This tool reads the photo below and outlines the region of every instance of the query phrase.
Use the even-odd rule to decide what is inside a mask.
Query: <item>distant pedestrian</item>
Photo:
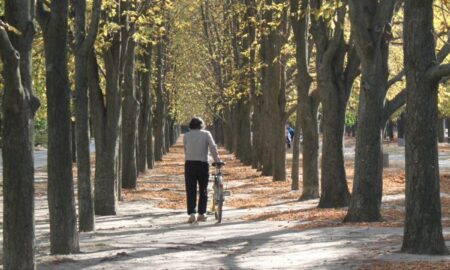
[[[289,125],[286,125],[285,131],[285,135],[287,147],[289,150],[291,147],[291,146],[293,138],[291,135],[291,132],[289,130]]]

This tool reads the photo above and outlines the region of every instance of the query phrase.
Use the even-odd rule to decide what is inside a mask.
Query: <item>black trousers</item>
[[[197,184],[198,182],[199,190],[198,213],[205,214],[207,207],[208,193],[207,189],[209,177],[209,165],[207,162],[199,161],[186,161],[185,166],[185,180],[187,203],[187,211],[188,215],[196,213],[197,191]]]

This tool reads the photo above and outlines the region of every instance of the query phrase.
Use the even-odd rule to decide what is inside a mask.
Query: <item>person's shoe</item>
[[[197,218],[197,221],[200,222],[205,222],[207,219],[206,215],[202,214],[199,214]]]
[[[186,222],[190,223],[194,223],[196,221],[196,217],[195,214],[191,214],[189,217],[188,221]]]

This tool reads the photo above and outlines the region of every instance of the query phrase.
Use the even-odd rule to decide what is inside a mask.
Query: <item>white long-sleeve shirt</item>
[[[194,129],[185,134],[184,135],[183,140],[185,152],[185,161],[199,161],[208,162],[208,147],[213,157],[216,162],[220,161],[218,156],[217,147],[210,132],[202,129]]]

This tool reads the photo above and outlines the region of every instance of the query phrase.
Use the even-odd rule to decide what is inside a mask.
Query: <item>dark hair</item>
[[[203,129],[204,127],[204,121],[199,117],[196,117],[192,118],[192,119],[189,124],[189,128],[192,130],[193,129]]]

